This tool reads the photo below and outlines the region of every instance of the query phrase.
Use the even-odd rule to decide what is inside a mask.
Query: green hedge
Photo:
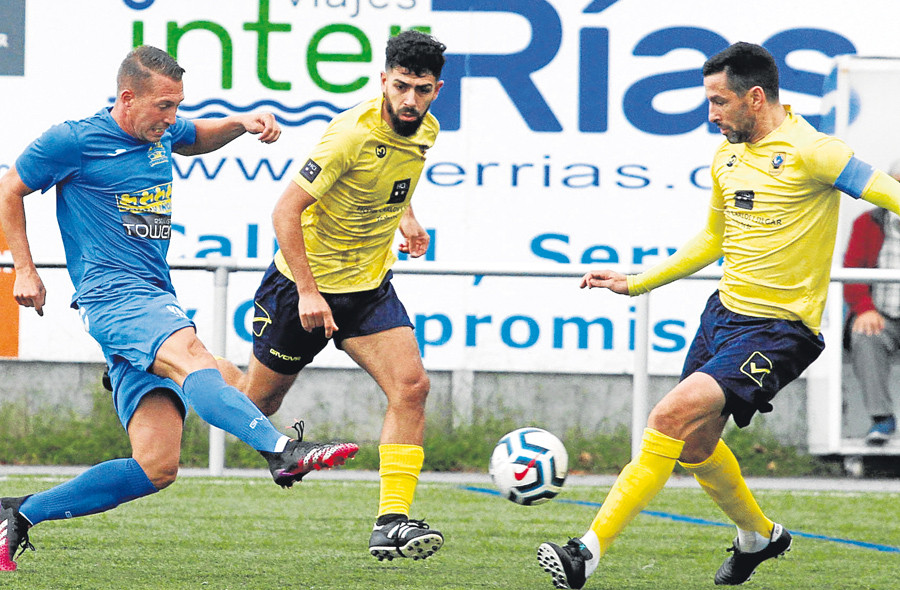
[[[72,410],[31,412],[24,402],[0,402],[0,464],[51,465],[90,465],[114,458],[131,456],[129,441],[113,409],[108,392],[101,390],[93,392],[93,407],[89,415],[82,416]],[[479,416],[472,425],[452,429],[444,423],[429,423],[425,444],[425,470],[485,472],[493,447],[502,435],[525,424],[500,416]],[[826,462],[779,443],[777,436],[767,429],[763,417],[757,417],[754,426],[744,429],[730,428],[724,438],[738,457],[745,474],[784,476],[839,475],[841,471],[838,465]],[[610,433],[588,432],[575,428],[561,434],[570,455],[570,473],[616,474],[630,459],[630,435],[626,427],[619,427]],[[186,420],[182,448],[182,465],[186,467],[205,467],[208,462],[208,426],[192,411]],[[265,468],[265,463],[255,451],[229,435],[226,439],[226,466],[234,468]],[[378,469],[377,441],[361,442],[361,451],[347,467],[358,469]],[[326,424],[317,424],[315,440],[354,439],[353,435]],[[543,426],[538,420],[532,426]]]

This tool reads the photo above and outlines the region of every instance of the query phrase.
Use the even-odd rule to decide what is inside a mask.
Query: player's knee
[[[143,458],[135,456],[135,458],[145,473],[147,477],[158,490],[162,490],[172,484],[176,480],[179,469],[179,464],[178,460],[165,460],[157,458]]]
[[[419,409],[424,408],[427,397],[430,390],[430,380],[427,375],[423,374],[407,380],[403,382],[396,392],[388,396],[391,404]]]

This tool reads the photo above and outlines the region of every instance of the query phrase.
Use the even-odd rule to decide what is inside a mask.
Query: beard
[[[398,114],[394,109],[389,100],[385,95],[384,99],[387,111],[391,121],[391,125],[394,131],[399,135],[405,137],[409,137],[415,134],[418,130],[424,119],[425,114],[429,111],[427,107],[420,115],[416,109],[408,108],[399,110],[403,114],[412,114],[416,116],[415,120],[407,121],[400,119]]]

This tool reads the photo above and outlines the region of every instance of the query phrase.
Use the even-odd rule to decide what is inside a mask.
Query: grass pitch
[[[608,489],[568,486],[557,500],[535,507],[520,507],[491,494],[451,484],[421,483],[412,516],[423,517],[446,536],[444,548],[426,561],[378,562],[366,552],[377,501],[378,486],[376,482],[315,480],[315,474],[292,490],[281,490],[265,479],[182,478],[169,489],[102,514],[69,520],[42,523],[30,532],[37,551],[21,555],[17,573],[0,572],[0,588],[19,590],[168,590],[384,589],[397,590],[493,588],[508,589],[551,589],[550,577],[536,565],[536,546],[548,539],[561,544],[586,530]],[[786,557],[763,564],[748,586],[757,590],[829,589],[834,590],[888,590],[900,587],[900,494],[795,492],[763,491],[756,495],[767,513],[795,533],[794,548]],[[712,578],[735,534],[721,513],[700,490],[666,488],[620,537],[585,588],[617,590],[714,588]],[[0,495],[20,495],[53,486],[59,479],[14,476],[0,479]]]

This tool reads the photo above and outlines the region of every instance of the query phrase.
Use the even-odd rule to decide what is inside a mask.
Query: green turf
[[[182,478],[166,491],[99,515],[39,524],[30,534],[38,551],[21,556],[17,573],[0,572],[0,588],[20,590],[193,589],[201,590],[350,589],[551,589],[550,578],[536,565],[535,548],[544,540],[562,541],[585,530],[597,508],[572,501],[600,502],[607,490],[569,486],[557,501],[535,507],[521,507],[492,495],[470,491],[453,484],[420,484],[413,516],[425,518],[447,538],[444,548],[426,561],[378,562],[366,552],[378,491],[377,482],[315,481],[315,473],[293,490],[281,490],[265,479]],[[617,541],[586,588],[614,590],[713,588],[712,575],[726,555],[734,529],[680,522],[644,514],[637,517]],[[768,514],[794,531],[900,547],[900,494],[828,493],[760,491],[757,496]],[[764,564],[749,585],[753,590],[806,589],[894,589],[900,579],[900,553],[875,551],[824,540],[795,538],[794,549],[784,558]],[[664,489],[648,510],[722,522],[724,518],[701,491],[689,489]],[[60,480],[17,476],[0,479],[0,495],[19,495],[48,487]]]

